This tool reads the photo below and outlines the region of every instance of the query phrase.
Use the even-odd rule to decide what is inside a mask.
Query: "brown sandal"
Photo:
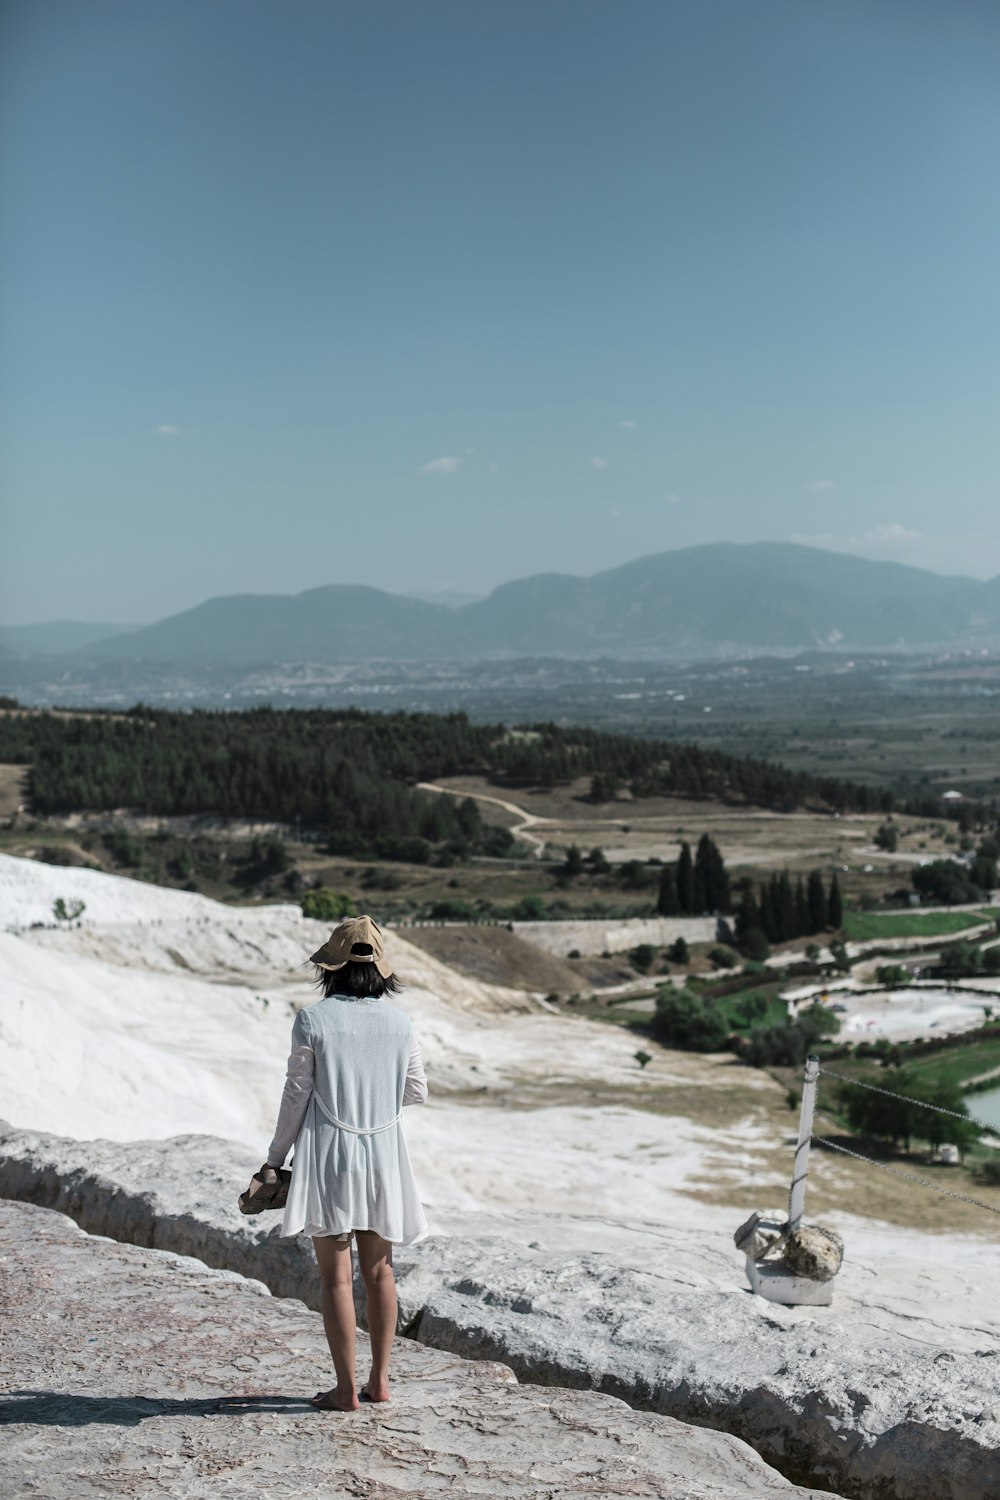
[[[238,1202],[241,1212],[245,1214],[256,1214],[265,1210],[282,1208],[286,1205],[291,1175],[291,1169],[275,1169],[265,1163],[252,1178],[248,1189],[240,1195]]]

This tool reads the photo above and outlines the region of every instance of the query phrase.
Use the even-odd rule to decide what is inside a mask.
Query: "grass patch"
[[[860,941],[900,937],[947,935],[954,934],[982,924],[983,917],[969,912],[930,912],[909,911],[896,913],[846,912],[844,926],[848,940]]]
[[[923,1078],[962,1085],[971,1079],[1000,1068],[1000,1038],[994,1038],[975,1044],[947,1049],[939,1053],[932,1053],[922,1057],[904,1058],[905,1066]],[[969,1108],[975,1113],[974,1094],[969,1097]]]
[[[722,1013],[732,1030],[749,1030],[742,1002],[747,1002],[753,1008],[759,999],[766,1001],[766,1008],[760,1016],[754,1018],[753,1024],[767,1027],[783,1025],[787,1022],[788,1013],[786,1004],[777,997],[784,985],[784,981],[766,985],[761,985],[715,999],[711,1002],[714,1008]]]

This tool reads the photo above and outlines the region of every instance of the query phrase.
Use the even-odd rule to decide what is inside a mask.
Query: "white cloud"
[[[639,425],[638,421],[631,419],[623,419],[617,423],[618,429],[629,430],[636,430]]]
[[[826,479],[812,480],[804,486],[805,493],[815,494],[826,493],[835,490],[836,486],[833,481]]]
[[[900,541],[923,540],[923,533],[905,527],[898,523],[889,523],[876,526],[871,534],[872,540],[885,541]]]
[[[421,465],[419,472],[430,475],[438,475],[447,476],[456,472],[463,462],[461,458],[450,455],[445,455]]]
[[[878,552],[893,553],[906,550],[912,544],[926,540],[923,534],[897,522],[877,524],[865,533],[839,535],[834,533],[808,534],[795,533],[788,537],[790,541],[803,545],[847,552]]]
[[[170,436],[176,436],[181,435],[181,430],[177,425],[164,423],[157,426],[156,431],[159,435]]]
[[[609,466],[608,460],[600,456],[593,456],[590,461],[590,468],[597,470],[606,470]]]

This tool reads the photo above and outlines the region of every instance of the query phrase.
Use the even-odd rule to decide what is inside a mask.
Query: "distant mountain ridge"
[[[950,577],[896,563],[877,562],[790,543],[721,543],[651,555],[588,577],[542,573],[502,585],[486,598],[455,607],[387,593],[363,584],[329,585],[294,595],[243,595],[218,597],[147,627],[85,646],[77,655],[117,660],[205,664],[467,658],[499,656],[702,656],[746,650],[875,649],[1000,642],[1000,581]]]
[[[28,656],[62,654],[82,649],[98,641],[104,642],[118,635],[129,633],[140,627],[107,623],[71,621],[52,621],[32,625],[14,626],[0,626],[0,652],[9,656]]]

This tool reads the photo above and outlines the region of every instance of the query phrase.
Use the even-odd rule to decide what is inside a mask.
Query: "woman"
[[[312,958],[324,999],[298,1013],[292,1029],[292,1047],[276,1130],[261,1175],[279,1170],[294,1142],[293,1171],[280,1235],[311,1234],[321,1275],[324,1325],[336,1374],[336,1386],[312,1398],[316,1406],[345,1412],[359,1408],[354,1365],[356,1333],[351,1242],[355,1236],[365,1289],[372,1353],[370,1376],[360,1395],[375,1403],[389,1400],[388,1368],[398,1312],[392,1264],[392,1242],[409,1243],[427,1230],[400,1123],[402,1105],[424,1102],[428,1093],[420,1051],[408,1016],[382,998],[401,989],[385,957],[381,931],[368,915],[343,922]]]

